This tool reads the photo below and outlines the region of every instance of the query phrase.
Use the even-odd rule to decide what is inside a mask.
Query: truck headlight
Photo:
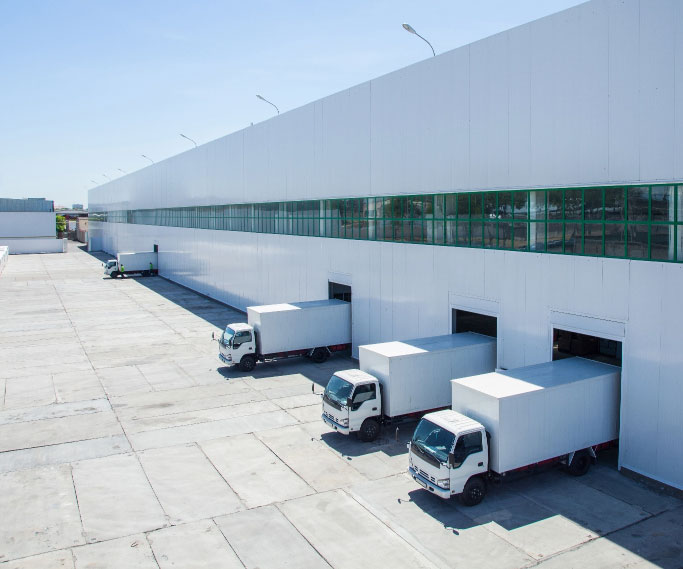
[[[347,418],[345,418],[340,420],[340,425],[346,427],[348,427],[349,423],[349,419]]]
[[[440,479],[436,481],[436,483],[440,488],[445,489],[449,489],[450,487],[450,480],[448,479]]]

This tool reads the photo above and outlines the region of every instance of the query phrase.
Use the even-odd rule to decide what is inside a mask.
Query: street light
[[[127,174],[127,172],[119,168],[117,169],[124,174]]]
[[[105,174],[102,174],[102,176],[111,181],[111,178]]]
[[[180,132],[180,136],[188,140],[194,144],[195,148],[197,147],[197,143],[192,139],[185,135],[181,133]]]
[[[435,56],[435,52],[433,47],[429,41],[415,31],[409,24],[403,22],[402,26],[406,31],[417,36],[427,43],[431,49],[433,53],[433,56]]]
[[[256,97],[261,100],[269,104],[275,108],[276,109],[278,116],[279,114],[279,110],[277,106],[260,95],[258,94],[257,93]]]
[[[142,155],[140,156],[148,160],[153,164],[155,163],[152,159],[145,155],[140,154]]]
[[[99,185],[100,183],[96,181],[91,179],[91,182],[95,184],[95,185]]]

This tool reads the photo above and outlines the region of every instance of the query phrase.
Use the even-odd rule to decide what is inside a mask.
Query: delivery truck
[[[417,426],[409,445],[409,474],[422,487],[442,498],[459,495],[463,504],[470,506],[478,504],[485,497],[487,481],[500,480],[512,473],[528,470],[554,463],[564,464],[571,475],[580,476],[587,472],[598,451],[616,441],[619,431],[620,367],[576,357],[510,370],[452,380],[452,409],[425,415]]]
[[[350,349],[351,345],[351,304],[340,300],[331,299],[314,301],[247,307],[247,323],[230,323],[219,339],[219,360],[228,365],[237,365],[243,371],[252,371],[257,362],[269,361],[297,356],[309,357],[314,363],[323,363],[332,353]]]
[[[323,395],[322,408],[322,419],[330,427],[343,434],[357,433],[361,440],[368,442],[377,438],[383,425],[393,424],[401,420],[418,418],[424,413],[449,406],[451,401],[451,379],[493,371],[496,364],[496,339],[475,333],[467,332],[440,336],[359,346],[359,370],[347,370],[336,372],[330,379]]]
[[[121,277],[125,275],[136,275],[149,276],[158,274],[158,253],[154,252],[123,252],[117,254],[117,258],[109,260],[103,264],[104,268],[104,273],[114,278]]]

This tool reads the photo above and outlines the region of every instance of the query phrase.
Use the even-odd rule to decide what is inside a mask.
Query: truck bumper
[[[408,471],[410,475],[420,486],[443,499],[449,499],[451,495],[450,490],[444,489],[441,488],[434,483],[430,481],[417,472],[413,467],[409,467]]]
[[[229,359],[224,356],[219,351],[219,357],[220,361],[227,365],[232,365],[235,363],[230,359]]]
[[[337,423],[328,417],[323,413],[321,416],[324,422],[333,429],[344,435],[348,435],[350,431],[349,427],[345,427]]]

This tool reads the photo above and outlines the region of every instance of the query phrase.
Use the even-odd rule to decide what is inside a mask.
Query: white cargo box
[[[440,336],[359,346],[359,368],[376,377],[382,385],[382,402],[385,416],[392,417],[450,406],[451,400],[451,379],[495,370],[496,361],[496,339],[470,332]]]
[[[610,365],[580,358],[570,358],[502,372],[492,373],[452,380],[452,409],[480,422],[491,435],[490,469],[499,473],[536,463],[594,445],[617,439],[619,434],[620,368]]]
[[[154,270],[158,269],[158,254],[155,252],[122,252],[117,255],[119,266],[123,266],[126,272],[148,270],[150,269],[150,262]]]
[[[253,326],[257,333],[257,348],[261,354],[271,354],[331,345],[346,344],[351,342],[351,303],[333,299],[325,300],[247,307],[248,323]]]

